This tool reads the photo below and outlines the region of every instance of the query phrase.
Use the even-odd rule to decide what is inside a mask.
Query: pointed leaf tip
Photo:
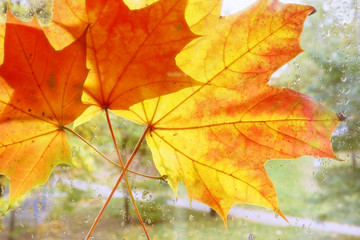
[[[27,192],[37,185],[45,184],[55,166],[60,163],[71,164],[71,151],[64,132],[60,127],[74,121],[87,107],[81,101],[82,87],[86,77],[86,58],[85,37],[82,38],[60,51],[55,51],[48,41],[42,30],[36,22],[26,23],[14,19],[10,19],[6,26],[4,53],[4,62],[0,68],[0,173],[8,177],[10,182],[10,201],[11,205]]]
[[[271,75],[279,68],[303,51],[300,46],[300,38],[306,18],[314,9],[308,6],[293,4],[283,4],[278,1],[262,0],[246,10],[220,20],[216,10],[210,12],[201,10],[218,8],[218,1],[199,0],[188,2],[188,19],[194,22],[190,29],[202,36],[188,44],[177,57],[177,63],[184,72],[203,84],[198,87],[190,88],[131,106],[129,113],[123,114],[129,119],[145,125],[152,125],[152,132],[147,139],[156,166],[160,173],[168,176],[169,185],[173,188],[180,182],[184,183],[190,198],[204,203],[216,210],[226,223],[226,216],[231,207],[238,202],[263,206],[272,209],[279,209],[275,188],[263,165],[270,159],[294,159],[302,156],[335,157],[331,145],[331,135],[339,123],[336,113],[326,108],[310,97],[290,90],[273,87],[267,84]],[[278,214],[286,221],[286,217],[279,210]]]
[[[184,88],[198,85],[198,82],[186,75],[177,66],[174,59],[184,46],[196,37],[190,30],[184,16],[187,0],[158,0],[147,7],[134,10],[130,10],[123,1],[116,0],[100,1],[83,0],[79,5],[77,0],[69,0],[62,4],[63,0],[59,0],[55,5],[62,5],[56,7],[62,11],[54,15],[54,23],[46,28],[48,35],[53,43],[58,41],[58,36],[52,36],[52,31],[67,31],[69,35],[77,36],[81,28],[88,27],[88,53],[87,60],[90,71],[84,86],[85,90],[82,98],[85,103],[103,108],[105,105],[111,110],[126,110],[132,105],[147,99],[153,98],[180,90]],[[141,5],[150,1],[141,1]],[[80,13],[76,14],[78,9]]]
[[[308,15],[310,16],[316,13],[317,11],[314,7],[313,11]]]

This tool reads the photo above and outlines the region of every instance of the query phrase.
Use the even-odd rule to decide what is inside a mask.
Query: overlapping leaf
[[[81,102],[82,88],[88,72],[86,68],[86,59],[85,32],[77,41],[60,51],[55,51],[48,41],[35,19],[29,23],[24,23],[18,20],[9,11],[6,25],[4,61],[0,68],[0,174],[6,175],[10,180],[10,199],[12,203],[36,185],[44,184],[54,167],[59,163],[71,164],[71,152],[64,132],[62,127],[71,123],[83,113],[87,107]]]
[[[185,76],[175,64],[175,57],[187,43],[196,37],[189,29],[185,20],[184,15],[187,0],[161,0],[145,8],[130,11],[123,1],[116,0],[102,1],[55,0],[54,5],[56,12],[53,24],[47,28],[48,35],[53,43],[59,48],[73,37],[78,35],[89,24],[87,40],[88,48],[88,60],[87,65],[90,71],[84,87],[84,102],[97,106],[95,112],[104,108],[115,109],[126,109],[130,106],[143,100],[156,97],[177,91],[183,88],[197,84],[190,78]],[[89,109],[90,116],[84,116],[85,120],[94,114],[94,108]],[[59,40],[59,33],[63,33],[65,37]]]
[[[191,199],[195,199],[205,203],[213,208],[226,220],[227,213],[236,202],[255,204],[267,207],[282,215],[277,202],[275,189],[264,168],[265,162],[271,159],[297,158],[305,155],[336,158],[332,150],[330,138],[334,129],[340,122],[336,114],[305,95],[286,89],[275,88],[267,84],[270,77],[278,68],[302,52],[299,41],[306,17],[315,10],[311,7],[293,4],[282,4],[276,0],[260,0],[252,7],[238,14],[226,18],[220,16],[220,1],[192,0],[187,11],[187,20],[195,33],[203,36],[191,42],[177,57],[177,62],[182,70],[197,80],[203,82],[202,86],[185,89],[173,94],[144,102],[131,107],[129,111],[119,111],[118,114],[141,124],[150,126],[147,141],[152,151],[155,163],[160,173],[168,176],[169,183],[176,193],[178,182],[184,183]]]

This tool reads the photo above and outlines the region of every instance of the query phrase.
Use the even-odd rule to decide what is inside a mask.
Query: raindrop
[[[173,217],[170,219],[170,223],[174,223],[175,222],[175,218]]]
[[[37,201],[37,207],[39,211],[41,210],[43,206],[41,201]]]
[[[90,215],[87,215],[87,216],[84,221],[84,223],[89,223]]]
[[[190,214],[189,217],[189,221],[194,221],[194,219],[195,219],[193,215]]]
[[[142,199],[144,199],[144,200],[149,196],[149,192],[145,190],[142,192]]]
[[[347,81],[347,77],[341,77],[341,81],[345,83]]]
[[[255,240],[256,239],[255,235],[251,234],[249,234],[248,239],[249,240]]]

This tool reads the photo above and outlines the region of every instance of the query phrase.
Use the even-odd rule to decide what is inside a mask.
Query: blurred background
[[[228,229],[226,229],[220,217],[206,206],[195,201],[190,204],[185,188],[180,184],[177,200],[168,185],[162,180],[148,179],[129,174],[134,194],[143,219],[153,240],[162,239],[228,239],[233,240],[275,239],[319,239],[360,240],[360,163],[359,159],[360,123],[360,4],[358,0],[340,0],[317,1],[304,0],[297,3],[313,5],[318,12],[307,19],[301,42],[305,52],[279,70],[271,79],[270,84],[280,87],[290,88],[309,95],[347,118],[336,131],[333,137],[333,146],[338,156],[346,161],[341,163],[330,159],[317,159],[306,157],[294,160],[273,160],[266,164],[267,171],[275,184],[281,210],[290,220],[290,225],[270,210],[250,205],[238,204],[231,210],[228,219]],[[0,239],[18,240],[37,239],[83,239],[121,172],[105,162],[83,142],[69,135],[73,153],[73,159],[75,167],[57,166],[47,184],[37,188],[20,200],[14,209],[6,212],[9,189],[6,177],[0,175]],[[94,239],[146,239],[129,199],[125,184],[121,184],[94,233]],[[99,115],[94,119],[75,130],[115,161],[116,157],[104,115]],[[43,25],[49,23],[52,15],[51,2],[39,0],[13,0],[8,2],[13,12],[24,20],[30,20],[35,12]],[[143,130],[142,127],[113,115],[112,118],[120,146],[124,149],[133,149]],[[139,172],[154,176],[158,175],[153,163],[149,149],[143,144],[131,168]],[[228,0],[224,2],[223,16],[238,10],[255,1],[237,0]],[[4,23],[7,4],[2,0],[0,4],[1,19]],[[124,160],[131,152],[123,152]]]

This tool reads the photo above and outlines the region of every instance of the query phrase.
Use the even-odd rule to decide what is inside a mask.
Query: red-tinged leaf
[[[130,106],[143,100],[160,96],[197,84],[198,83],[185,75],[175,63],[175,57],[187,43],[196,37],[189,29],[185,20],[184,15],[187,0],[161,0],[145,8],[137,10],[130,10],[123,1],[116,0],[102,1],[90,1],[67,0],[55,0],[54,5],[56,11],[54,24],[46,30],[52,42],[56,43],[56,37],[51,37],[52,31],[66,30],[70,35],[77,36],[89,24],[89,29],[87,37],[88,51],[88,66],[90,72],[85,84],[83,101],[98,107],[98,109],[126,109]],[[73,22],[62,22],[60,21],[70,15]],[[86,13],[82,9],[79,13],[72,10],[86,6]],[[94,115],[93,108],[91,111],[90,115]],[[58,48],[62,44],[57,44]]]
[[[198,200],[210,206],[218,212],[226,222],[227,213],[234,204],[238,202],[253,204],[268,207],[284,217],[278,206],[275,189],[265,170],[264,163],[272,159],[285,159],[296,158],[306,155],[311,156],[336,158],[333,152],[330,139],[333,131],[340,122],[336,114],[309,97],[291,90],[275,88],[267,84],[270,77],[275,71],[302,51],[299,41],[305,19],[315,9],[311,7],[293,4],[282,4],[276,0],[261,0],[247,10],[232,16],[219,18],[219,1],[194,0],[190,2],[187,12],[188,20],[195,33],[204,35],[190,43],[177,57],[177,61],[183,71],[202,82],[202,86],[184,89],[176,93],[143,102],[132,106],[129,111],[117,111],[118,114],[141,124],[150,126],[151,129],[147,136],[147,141],[152,151],[154,160],[160,174],[168,176],[167,180],[176,193],[178,182],[184,183],[191,199]]]
[[[13,202],[37,185],[45,183],[54,167],[59,163],[71,164],[71,152],[62,126],[72,123],[88,107],[81,102],[83,85],[87,75],[86,60],[85,33],[72,44],[60,51],[55,51],[46,38],[36,20],[29,23],[20,22],[9,12],[7,17],[5,42],[4,62],[0,68],[0,173],[7,176],[10,180],[10,201]]]

